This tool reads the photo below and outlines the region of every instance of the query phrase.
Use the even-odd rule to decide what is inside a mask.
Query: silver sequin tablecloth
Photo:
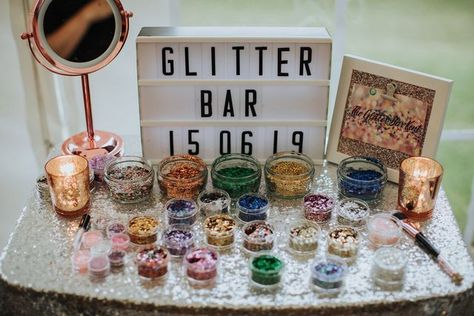
[[[87,276],[73,273],[71,265],[72,242],[79,220],[66,220],[55,215],[50,203],[33,196],[29,200],[20,217],[17,226],[0,258],[0,315],[7,315],[184,315],[257,315],[261,314],[278,315],[340,315],[378,315],[474,315],[474,267],[463,241],[445,193],[441,190],[432,221],[424,224],[423,231],[439,247],[464,277],[464,282],[459,286],[454,285],[435,263],[406,236],[400,246],[409,258],[406,283],[402,291],[388,292],[374,288],[370,279],[370,269],[374,252],[368,245],[365,232],[358,259],[350,268],[345,292],[337,297],[329,298],[319,298],[309,285],[309,265],[312,260],[295,259],[285,249],[287,224],[302,216],[300,202],[272,201],[270,220],[278,230],[277,251],[287,264],[282,287],[276,291],[264,293],[252,289],[248,282],[248,259],[240,249],[241,237],[237,238],[234,249],[221,255],[219,277],[216,286],[210,289],[194,289],[187,284],[179,261],[172,261],[169,276],[163,285],[140,281],[133,263],[133,253],[129,253],[125,269],[109,275],[105,281],[98,283],[91,282]],[[93,195],[92,217],[106,215],[112,218],[126,220],[135,214],[151,214],[159,216],[163,221],[163,202],[157,192],[151,200],[143,204],[128,206],[119,205],[109,200],[105,187],[99,187]],[[335,194],[335,165],[317,166],[314,190]],[[382,202],[372,209],[372,213],[394,210],[397,195],[396,186],[390,183],[386,188]],[[320,243],[318,255],[323,254],[326,247],[326,241],[324,237]],[[201,227],[199,223],[195,228],[198,233],[198,238],[202,241]],[[333,217],[330,227],[335,225]],[[323,230],[323,236],[327,229],[327,225]]]

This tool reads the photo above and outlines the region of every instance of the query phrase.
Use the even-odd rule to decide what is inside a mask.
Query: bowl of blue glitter
[[[337,171],[338,186],[339,192],[343,197],[357,198],[366,201],[377,201],[381,198],[384,187],[387,181],[387,169],[379,160],[369,157],[355,156],[344,159],[339,165]]]
[[[199,207],[193,200],[187,199],[171,199],[165,204],[165,208],[167,213],[168,223],[170,225],[182,224],[185,225],[192,225],[197,221]]]
[[[263,220],[267,219],[268,215],[269,205],[270,207],[269,201],[266,197],[260,194],[254,193],[248,193],[243,195],[238,199],[237,204],[238,216],[240,220],[244,222],[248,222],[256,220]]]

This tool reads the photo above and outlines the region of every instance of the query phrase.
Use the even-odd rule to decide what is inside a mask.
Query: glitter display
[[[154,175],[152,167],[141,157],[123,156],[112,161],[106,165],[105,174],[105,181],[109,189],[111,198],[120,203],[137,203],[149,198],[152,191],[154,180]]]
[[[195,199],[204,188],[206,186],[208,174],[208,170],[206,165],[202,159],[196,156],[188,155],[176,155],[163,159],[158,166],[158,183],[163,196],[170,198],[191,199]]]
[[[311,267],[311,282],[314,286],[317,291],[324,294],[339,294],[344,286],[344,281],[346,275],[347,267],[343,260],[339,260],[336,258],[331,257],[331,258],[317,260]]]
[[[168,272],[168,268],[169,258],[168,253],[165,248],[159,247],[154,247],[141,250],[136,256],[136,263],[138,271],[138,275],[144,278],[154,279],[159,278],[163,278]]]
[[[253,192],[257,192],[259,188],[261,179],[261,170],[259,162],[251,156],[239,154],[228,154],[217,158],[212,164],[211,175],[213,187],[226,191],[232,199],[236,199],[246,193]]]
[[[338,166],[337,174],[338,178],[338,188],[340,193],[345,197],[357,198],[366,201],[377,201],[381,196],[387,180],[387,171],[385,166],[380,163],[376,158],[357,156],[355,157],[350,157],[342,160]]]
[[[329,231],[328,236],[328,247],[327,252],[332,255],[338,256],[346,260],[346,262],[351,263],[356,259],[357,254],[360,241],[358,232],[354,228],[346,226],[338,226]]]
[[[252,221],[243,226],[242,230],[244,235],[243,247],[248,251],[253,252],[258,252],[264,250],[270,250],[273,248],[275,236],[274,233],[274,228],[268,223],[264,221]]]
[[[196,203],[192,200],[184,199],[171,199],[166,203],[165,207],[167,215],[169,225],[181,224],[188,225],[192,225],[196,222],[198,215],[198,207]]]
[[[357,199],[350,198],[346,198],[338,202],[336,207],[337,211],[337,220],[339,224],[344,225],[355,227],[360,227],[365,225],[368,217],[370,213],[370,209],[367,203],[361,200]]]
[[[301,221],[291,226],[289,233],[289,237],[288,242],[289,249],[296,253],[313,253],[317,250],[318,246],[318,241],[320,234],[320,229],[317,224],[305,221]]]
[[[294,152],[281,152],[269,157],[266,161],[264,171],[265,169],[265,180],[267,192],[268,195],[280,198],[287,199],[301,198],[311,190],[311,187],[315,170],[312,160],[306,155]]]
[[[163,234],[163,242],[167,249],[170,255],[179,257],[185,255],[188,250],[194,246],[194,235],[189,225],[173,225],[166,229]]]
[[[368,239],[372,246],[376,247],[385,246],[392,246],[398,243],[402,236],[402,228],[397,218],[389,214],[381,213],[383,214],[376,214],[369,218],[367,223]]]
[[[202,213],[206,216],[214,215],[221,213],[227,213],[230,211],[231,199],[228,193],[222,190],[218,189],[213,189],[211,190],[206,190],[202,191],[197,200],[197,202]]]
[[[131,242],[138,244],[149,244],[154,243],[157,239],[157,233],[159,221],[153,217],[147,216],[138,216],[133,218],[129,221],[128,232]]]
[[[389,247],[385,247],[378,249],[375,253],[371,272],[371,276],[374,284],[384,290],[402,290],[405,279],[405,270],[407,262],[407,259],[404,253],[400,249]]]
[[[252,193],[248,193],[240,197],[237,202],[238,215],[239,219],[245,222],[249,222],[255,220],[263,220],[267,219],[269,207],[270,207],[268,199],[264,196],[259,194]]]
[[[282,278],[284,264],[281,259],[277,257],[272,255],[264,254],[251,259],[250,264],[250,278],[254,285],[267,286],[274,286],[279,284]]]
[[[184,258],[184,263],[186,274],[191,285],[196,286],[208,286],[213,285],[217,276],[217,272],[218,254],[214,250],[206,248],[196,248],[189,252]]]
[[[207,244],[214,247],[222,248],[231,246],[234,242],[234,233],[236,226],[235,220],[231,217],[227,215],[221,214],[217,214],[209,217],[205,220],[203,225],[205,232]]]
[[[332,211],[334,206],[335,202],[333,198],[324,194],[319,193],[315,194],[309,194],[304,197],[303,201],[303,205],[304,217],[308,220],[318,223],[324,223],[328,222],[331,218]]]

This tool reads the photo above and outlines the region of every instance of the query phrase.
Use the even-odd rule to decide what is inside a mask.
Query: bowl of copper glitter
[[[278,198],[287,199],[294,199],[304,197],[311,189],[315,169],[314,164],[311,158],[304,154],[295,152],[279,152],[269,157],[266,161],[264,169],[265,173],[265,180],[267,192],[268,195]]]
[[[173,198],[196,199],[199,194],[204,188],[207,182],[208,172],[207,166],[203,160],[197,156],[187,155],[175,155],[167,158],[163,159],[159,165],[157,173],[159,186],[163,195],[168,198]]]

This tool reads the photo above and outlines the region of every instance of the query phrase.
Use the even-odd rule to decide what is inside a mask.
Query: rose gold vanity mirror
[[[31,50],[36,60],[50,71],[58,74],[70,76],[81,76],[87,130],[69,138],[62,144],[62,153],[67,154],[78,154],[89,159],[100,154],[122,155],[124,146],[122,138],[114,133],[94,130],[93,122],[88,75],[104,67],[114,59],[123,47],[129,31],[129,19],[133,13],[124,10],[120,0],[37,0],[31,14],[31,20],[30,29],[21,35],[21,39],[27,39]]]

